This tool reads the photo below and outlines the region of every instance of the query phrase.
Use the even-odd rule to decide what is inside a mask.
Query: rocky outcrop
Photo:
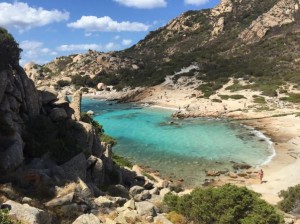
[[[295,21],[294,13],[298,11],[299,9],[299,2],[297,2],[293,0],[280,0],[277,4],[272,7],[268,12],[260,16],[254,21],[253,21],[251,25],[239,35],[239,39],[243,41],[248,43],[250,42],[257,41],[264,37],[271,28],[275,27],[279,27],[283,25],[291,23]]]
[[[9,216],[13,217],[18,220],[25,223],[36,224],[42,224],[40,223],[47,224],[51,224],[52,222],[52,217],[46,212],[40,209],[35,208],[30,206],[27,204],[21,204],[10,200],[6,202],[1,206],[9,209]]]
[[[74,120],[79,121],[81,120],[81,104],[82,92],[79,90],[75,92],[72,97],[72,101],[70,105],[70,106],[74,111],[74,113],[72,117]]]
[[[232,0],[221,0],[221,1],[216,7],[211,10],[211,14],[214,16],[218,16],[224,13],[228,13],[232,12],[233,9],[233,5]]]
[[[0,144],[0,170],[4,171],[8,170],[12,170],[22,164],[23,160],[23,149],[24,145],[21,136],[23,124],[28,118],[40,114],[41,106],[39,94],[35,88],[34,84],[27,76],[22,68],[18,67],[19,68],[5,70],[0,72]]]
[[[71,224],[100,224],[100,221],[95,215],[91,214],[85,214],[80,216]]]

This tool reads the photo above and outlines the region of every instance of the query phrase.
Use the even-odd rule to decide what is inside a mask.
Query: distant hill
[[[286,81],[300,85],[300,20],[299,1],[293,0],[222,0],[220,4],[213,9],[208,9],[197,11],[189,11],[172,20],[165,26],[149,33],[145,38],[132,47],[123,51],[104,54],[92,51],[84,55],[64,57],[59,60],[64,62],[62,67],[57,61],[44,65],[58,74],[70,74],[69,69],[73,68],[73,76],[79,69],[83,70],[82,74],[92,74],[94,78],[107,84],[112,84],[119,88],[127,86],[152,86],[163,82],[166,76],[192,64],[197,64],[199,68],[186,76],[194,75],[204,83],[197,88],[209,94],[219,88],[228,81],[229,77],[243,78],[254,83],[249,88],[262,90],[267,96],[276,94],[275,90]],[[81,57],[80,62],[73,57]]]

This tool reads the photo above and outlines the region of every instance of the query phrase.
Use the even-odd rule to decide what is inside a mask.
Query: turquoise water
[[[147,107],[141,107],[130,104],[117,104],[105,101],[90,99],[83,99],[82,111],[93,110],[95,113],[94,119],[104,126],[105,133],[110,135],[117,139],[118,144],[113,149],[116,153],[126,157],[138,164],[149,167],[160,172],[162,176],[174,179],[184,179],[185,185],[196,185],[201,183],[204,179],[204,169],[229,169],[232,165],[231,161],[238,162],[245,162],[254,166],[260,165],[268,159],[272,153],[269,148],[269,143],[261,136],[257,136],[254,131],[235,122],[230,122],[222,120],[196,119],[179,120],[170,118],[173,111],[169,110]]]

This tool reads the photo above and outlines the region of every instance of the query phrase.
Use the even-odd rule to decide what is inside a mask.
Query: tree
[[[18,65],[18,62],[20,58],[20,54],[22,50],[19,48],[19,44],[15,41],[12,35],[8,33],[9,32],[5,29],[0,27],[0,70],[7,68],[9,65],[13,66]]]

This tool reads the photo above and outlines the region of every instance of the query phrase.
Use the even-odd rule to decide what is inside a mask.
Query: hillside
[[[299,38],[299,23],[300,17],[299,2],[295,0],[250,0],[246,1],[222,0],[220,4],[213,9],[208,9],[197,11],[189,11],[172,20],[165,26],[149,33],[146,37],[131,48],[118,52],[100,53],[91,51],[82,55],[74,55],[60,58],[44,66],[48,73],[54,75],[72,76],[80,74],[81,76],[88,75],[96,82],[103,82],[109,85],[113,85],[120,89],[127,86],[135,87],[140,86],[152,86],[163,82],[166,76],[171,75],[192,64],[197,64],[200,69],[186,76],[194,76],[202,83],[197,89],[209,95],[226,83],[229,77],[243,78],[253,84],[247,87],[264,91],[266,95],[274,95],[276,89],[287,81],[300,85],[299,66],[300,61]],[[88,82],[83,80],[84,85]]]

